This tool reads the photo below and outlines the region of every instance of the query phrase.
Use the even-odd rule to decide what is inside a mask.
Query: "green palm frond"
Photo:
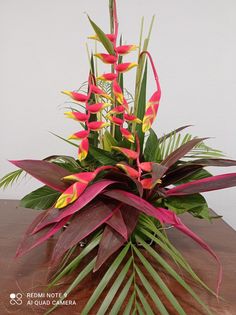
[[[156,159],[157,161],[161,161],[163,160],[174,151],[180,147],[182,145],[195,138],[195,137],[188,133],[184,135],[174,132],[172,134],[167,137],[163,136],[161,143],[160,141],[158,147],[156,154]],[[221,150],[214,149],[210,147],[203,142],[201,142],[192,149],[184,158],[192,159],[201,158],[215,158],[224,156],[224,155]]]
[[[107,270],[101,278],[99,283],[85,305],[81,314],[84,315],[89,314],[96,304],[98,308],[96,314],[103,315],[108,314],[141,314],[155,314],[158,312],[163,315],[169,315],[168,307],[175,309],[176,314],[182,315],[186,315],[184,307],[168,286],[168,283],[163,275],[164,272],[171,277],[181,286],[185,289],[186,293],[194,299],[204,309],[206,314],[212,314],[206,305],[189,285],[184,278],[188,275],[198,284],[214,294],[193,271],[185,259],[169,241],[164,231],[157,227],[153,221],[147,216],[141,216],[140,223],[134,235],[119,252]],[[67,275],[76,270],[85,257],[93,251],[98,246],[102,236],[99,232],[87,245],[76,258],[57,274],[55,278],[51,283],[49,287],[59,283],[62,278]],[[96,256],[80,271],[76,279],[74,280],[60,300],[62,300],[77,287],[86,276],[92,273],[95,265]],[[156,245],[161,248],[177,265],[178,271],[153,248]],[[46,313],[47,315],[57,307],[55,306]],[[160,298],[164,295],[166,300]],[[150,260],[155,261],[151,265]],[[151,239],[152,245],[149,244]]]
[[[3,177],[0,180],[0,188],[6,189],[9,185],[11,185],[18,180],[21,175],[23,174],[23,170],[21,169],[14,171],[7,174]]]

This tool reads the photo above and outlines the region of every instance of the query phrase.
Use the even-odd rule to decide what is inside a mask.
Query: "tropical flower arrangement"
[[[42,182],[45,185],[25,196],[21,201],[21,205],[27,208],[42,210],[28,229],[15,255],[19,257],[46,241],[56,233],[60,232],[51,256],[51,265],[54,271],[49,287],[60,284],[68,275],[75,275],[60,302],[89,275],[106,266],[98,285],[84,307],[81,314],[88,314],[96,304],[98,314],[142,314],[169,314],[167,300],[177,314],[187,314],[159,272],[159,266],[185,289],[187,294],[196,300],[207,314],[211,314],[209,307],[205,304],[175,268],[162,257],[162,252],[166,253],[176,264],[198,284],[218,297],[222,273],[220,261],[212,249],[197,235],[181,222],[180,215],[187,212],[196,218],[209,220],[213,218],[202,192],[236,186],[236,173],[213,176],[203,168],[210,166],[236,166],[236,161],[225,159],[220,151],[208,147],[205,143],[206,138],[199,138],[180,133],[189,126],[183,126],[159,138],[151,127],[157,115],[161,97],[161,89],[157,72],[151,55],[148,49],[153,19],[147,36],[143,41],[143,20],[138,45],[122,43],[122,36],[118,37],[118,20],[115,0],[109,0],[110,32],[103,32],[89,16],[88,18],[95,34],[90,37],[104,52],[89,53],[90,67],[87,81],[79,90],[62,92],[70,97],[71,109],[64,114],[75,121],[82,127],[67,139],[57,136],[78,148],[78,154],[76,158],[68,156],[53,156],[40,160],[26,160],[10,161],[19,169],[2,178],[0,185],[4,187],[16,180],[25,172]],[[177,229],[195,241],[215,258],[219,269],[216,294],[211,290],[195,273],[181,254],[169,241],[166,230],[170,226]],[[134,96],[124,87],[124,72],[136,70]],[[147,92],[149,63],[157,87],[150,96]],[[102,74],[98,72],[98,59],[106,65],[107,71]],[[126,61],[130,55],[137,52],[137,62]],[[150,284],[143,271],[148,273],[153,280]],[[157,289],[161,291],[166,300],[160,299]],[[55,306],[46,313],[54,310]],[[101,303],[100,296],[104,296]]]

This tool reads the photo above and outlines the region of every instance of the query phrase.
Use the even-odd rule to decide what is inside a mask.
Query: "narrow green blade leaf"
[[[131,256],[123,268],[120,272],[113,284],[103,301],[103,302],[99,309],[97,313],[97,315],[104,315],[106,312],[112,301],[114,297],[121,285],[130,267],[132,261],[132,257]]]
[[[18,180],[23,171],[24,170],[21,169],[14,171],[7,174],[3,177],[0,180],[0,188],[6,189],[4,188],[6,188],[10,185],[11,185]]]
[[[116,258],[101,280],[99,284],[96,288],[89,300],[84,308],[81,313],[81,315],[87,315],[94,305],[111,279],[114,274],[126,255],[130,247],[130,246],[129,242],[123,249],[120,253]]]
[[[93,157],[95,159],[103,165],[113,165],[117,164],[117,160],[113,159],[108,151],[103,150],[98,148],[96,148],[90,145],[89,152]]]
[[[119,312],[125,299],[126,298],[130,288],[133,281],[133,274],[132,274],[129,279],[126,283],[120,294],[117,299],[112,308],[110,314],[115,315],[117,315]]]
[[[142,309],[140,304],[136,301],[136,305],[137,309],[139,315],[144,315],[144,313]]]
[[[136,289],[140,300],[144,308],[144,309],[148,315],[154,315],[153,311],[152,311],[151,307],[143,294],[137,285],[136,284]]]
[[[130,296],[129,302],[128,302],[124,311],[123,315],[129,315],[131,314],[132,306],[135,298],[135,294],[134,291],[131,297]]]
[[[92,19],[88,16],[88,18],[93,28],[99,39],[108,53],[114,55],[114,50],[113,46],[111,42],[106,36],[104,32],[94,23]]]

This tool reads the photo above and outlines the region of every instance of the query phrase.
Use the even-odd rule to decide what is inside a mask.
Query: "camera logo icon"
[[[13,305],[21,305],[23,303],[22,298],[22,294],[20,293],[11,293],[10,296],[10,304]]]

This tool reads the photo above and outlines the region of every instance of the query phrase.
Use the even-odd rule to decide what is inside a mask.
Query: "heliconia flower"
[[[150,162],[143,162],[139,164],[140,168],[144,171],[147,172],[151,172],[152,170],[152,164],[154,163]]]
[[[68,119],[69,118],[76,120],[80,122],[85,122],[89,119],[89,115],[88,115],[84,113],[72,111],[73,112],[66,112],[64,113]]]
[[[133,143],[134,143],[134,137],[130,131],[120,126],[120,131],[123,137],[124,137],[129,141]]]
[[[117,39],[116,38],[115,34],[106,34],[106,37],[112,42],[113,42]],[[87,38],[95,40],[100,41],[99,37],[95,34],[95,35],[90,36]]]
[[[115,67],[116,71],[120,73],[123,73],[128,71],[137,66],[139,65],[137,63],[133,63],[127,62],[128,63],[123,63],[119,64],[116,66]]]
[[[72,139],[81,140],[88,137],[89,133],[89,131],[87,130],[84,130],[80,131],[71,135],[68,139]]]
[[[119,85],[115,79],[113,82],[113,92],[117,101],[122,105],[123,105],[124,99],[124,98],[121,87]]]
[[[135,45],[124,45],[116,47],[116,52],[121,55],[123,55],[127,54],[132,51],[136,50],[139,47]]]
[[[66,91],[62,91],[62,93],[67,95],[71,97],[74,100],[80,102],[86,102],[88,98],[88,96],[84,94],[79,93],[65,90]]]
[[[118,74],[114,73],[105,73],[97,77],[98,80],[108,81],[112,81],[117,78]]]
[[[110,110],[107,115],[108,116],[112,114],[120,114],[124,112],[125,111],[125,107],[122,105],[118,106],[117,106]]]
[[[129,105],[126,99],[125,98],[124,96],[123,99],[123,104],[122,104],[125,108],[126,111],[130,110],[129,109]]]
[[[88,138],[84,138],[81,142],[79,146],[78,154],[78,158],[80,162],[81,161],[84,160],[87,156],[89,148],[89,143]]]
[[[146,106],[147,109],[146,110],[143,120],[142,131],[145,132],[149,130],[151,128],[152,124],[156,117],[159,105],[160,97],[161,97],[161,93],[160,91],[156,91],[149,100]]]
[[[91,93],[94,93],[95,94],[111,100],[113,99],[104,91],[95,85],[91,85],[90,87],[91,89]]]
[[[123,125],[124,121],[122,119],[115,116],[107,116],[107,117],[110,121],[116,125],[120,126]]]
[[[151,189],[157,184],[162,182],[161,179],[159,179],[154,182],[153,182],[152,178],[146,178],[142,180],[141,179],[141,183],[144,189]]]
[[[126,114],[124,114],[124,118],[126,121],[138,123],[138,124],[142,123],[142,121],[134,115]]]
[[[87,186],[87,184],[76,182],[67,189],[58,199],[56,203],[55,208],[63,208],[67,206],[69,204],[73,202],[83,193]]]
[[[138,158],[138,154],[137,152],[126,148],[114,146],[112,146],[112,150],[113,149],[120,152],[125,155],[128,159],[133,159],[133,160]]]
[[[106,103],[93,103],[95,104],[87,105],[86,106],[86,110],[91,113],[94,114],[98,113],[99,112],[105,108],[110,106],[112,104]]]
[[[132,167],[131,167],[128,165],[120,163],[116,164],[116,166],[122,169],[125,173],[131,177],[136,178],[139,176],[139,172],[135,169]]]
[[[103,62],[107,64],[114,64],[116,63],[118,58],[116,57],[118,56],[102,53],[98,53],[93,55],[98,58]]]
[[[101,129],[110,125],[111,124],[101,121],[93,121],[88,123],[87,124],[88,128],[93,131],[97,131]]]

